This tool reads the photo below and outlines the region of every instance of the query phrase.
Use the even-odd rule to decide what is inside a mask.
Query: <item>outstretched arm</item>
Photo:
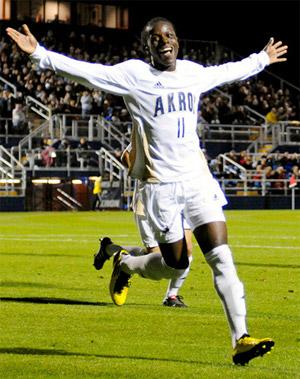
[[[217,86],[232,82],[246,79],[261,72],[266,66],[274,63],[287,61],[287,57],[283,57],[287,52],[288,47],[280,41],[274,43],[274,38],[270,38],[269,42],[261,52],[257,54],[252,54],[247,58],[240,61],[227,63],[217,66],[204,67],[205,73],[202,80],[203,89],[202,87],[202,92],[207,91]]]
[[[282,41],[277,41],[279,42],[274,43],[274,38],[272,37],[264,48],[263,50],[268,54],[269,58],[269,64],[287,61],[287,57],[281,57],[286,54],[288,49],[288,45],[282,45]]]
[[[101,90],[123,96],[129,94],[131,83],[127,80],[126,71],[123,66],[127,63],[117,65],[109,66],[98,63],[93,63],[77,60],[55,52],[49,51],[40,45],[36,39],[31,33],[27,25],[23,25],[23,29],[24,33],[18,31],[12,28],[7,28],[6,31],[8,35],[17,45],[23,52],[27,53],[34,64],[41,69],[49,69],[62,76],[82,84],[90,88],[97,88]]]
[[[6,31],[8,35],[18,46],[21,50],[28,54],[32,54],[35,50],[38,44],[37,40],[36,39],[31,33],[27,25],[25,24],[21,27],[23,27],[24,34],[10,27],[6,29]]]

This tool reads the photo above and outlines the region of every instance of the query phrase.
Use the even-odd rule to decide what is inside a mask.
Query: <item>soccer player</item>
[[[243,285],[237,275],[231,251],[228,245],[226,223],[222,207],[227,202],[218,184],[213,178],[207,167],[204,156],[200,154],[199,140],[196,132],[198,100],[201,94],[217,86],[234,81],[245,79],[260,72],[267,66],[274,63],[286,61],[287,46],[271,38],[263,50],[240,61],[207,67],[190,61],[177,59],[179,44],[173,24],[166,19],[158,17],[147,22],[142,32],[142,41],[144,48],[150,59],[149,64],[140,60],[130,60],[111,66],[79,61],[48,50],[39,45],[27,26],[23,26],[24,34],[12,28],[7,28],[7,33],[40,69],[51,69],[59,74],[92,88],[100,89],[123,97],[133,122],[133,128],[131,158],[132,164],[130,174],[141,181],[140,191],[147,219],[159,244],[162,255],[152,254],[137,257],[131,256],[121,249],[114,257],[114,265],[110,285],[111,296],[115,303],[121,305],[125,302],[128,290],[128,282],[132,274],[137,273],[142,276],[154,279],[179,277],[189,265],[183,227],[183,217],[186,218],[213,274],[214,284],[224,308],[230,328],[233,347],[233,363],[244,365],[257,356],[261,356],[270,351],[274,344],[273,340],[269,338],[259,339],[250,337],[247,330],[245,297]]]
[[[136,179],[132,203],[132,208],[134,213],[135,221],[145,248],[135,247],[131,247],[115,245],[108,237],[104,237],[100,242],[100,248],[98,252],[94,257],[94,267],[98,270],[102,268],[106,260],[110,259],[111,256],[120,251],[120,249],[124,249],[131,255],[143,255],[151,253],[156,253],[160,254],[159,244],[155,239],[155,237],[146,217],[141,197],[139,191],[139,181]],[[190,265],[192,261],[192,250],[193,246],[192,241],[192,233],[190,228],[185,219],[184,221],[184,232],[187,248],[187,253],[189,261],[189,265],[183,273],[178,277],[170,279],[166,294],[163,303],[164,306],[175,307],[186,307],[182,297],[178,293],[188,275],[190,269]],[[129,153],[131,149],[131,144],[122,152],[121,161],[127,169],[130,169],[131,165]],[[106,251],[106,248],[109,252],[109,255]]]

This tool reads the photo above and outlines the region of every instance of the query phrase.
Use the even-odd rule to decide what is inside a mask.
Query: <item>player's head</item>
[[[171,71],[175,70],[176,64],[176,60],[178,53],[179,45],[174,26],[172,22],[162,17],[156,17],[147,22],[142,31],[141,35],[141,39],[144,50],[150,57],[152,65],[157,69],[163,71]]]

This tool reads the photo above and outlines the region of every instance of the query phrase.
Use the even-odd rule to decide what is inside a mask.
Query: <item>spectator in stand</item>
[[[218,114],[218,109],[214,102],[209,101],[211,100],[210,96],[204,96],[202,100],[202,110],[201,112],[203,117],[207,123],[212,124],[220,124],[220,122]]]
[[[95,114],[99,114],[100,115],[102,113],[103,107],[104,96],[102,92],[102,91],[93,89],[95,90],[92,91],[93,102],[93,106],[95,111]]]
[[[272,186],[272,182],[269,180],[272,180],[275,172],[274,171],[272,167],[272,166],[269,165],[265,167],[264,170],[266,181],[266,190],[270,189]]]
[[[213,176],[218,179],[221,179],[224,173],[223,168],[222,162],[220,158],[218,157],[215,158],[210,160],[209,163],[209,167],[211,171]]]
[[[41,154],[42,165],[48,168],[54,165],[56,155],[55,150],[55,148],[53,147],[51,139],[47,139],[43,141],[43,144]]]
[[[80,163],[80,167],[85,167],[88,165],[90,158],[90,152],[91,148],[86,138],[85,137],[81,137],[76,149],[77,151],[77,159]]]
[[[10,90],[5,86],[5,88],[2,92],[0,96],[0,117],[5,118],[11,118],[12,114],[13,104],[13,96]]]
[[[282,106],[281,105],[278,109],[277,113],[278,121],[287,121],[287,116],[286,109]]]
[[[281,180],[286,179],[287,179],[286,171],[283,166],[278,166],[280,167],[277,167],[272,177],[276,180],[276,181],[272,183],[273,193],[276,194],[283,194],[284,192],[284,182]]]
[[[120,129],[126,136],[130,136],[131,135],[132,127],[131,128],[132,124],[131,119],[128,111],[126,108],[122,108],[119,113],[119,119],[121,124],[120,125]]]
[[[278,121],[276,108],[274,107],[272,107],[270,111],[266,114],[265,122],[268,124],[276,124]]]
[[[241,105],[234,107],[233,105],[232,110],[232,118],[233,116],[232,124],[237,125],[245,125],[249,123],[249,122],[246,109]]]
[[[70,141],[66,138],[64,138],[59,144],[56,151],[56,166],[61,167],[63,167],[67,165],[68,161],[68,154],[70,154]]]
[[[219,119],[221,124],[229,124],[231,123],[232,113],[231,106],[230,108],[229,102],[229,98],[227,97],[218,96],[216,100],[216,105],[218,109],[218,113]]]
[[[300,169],[299,165],[296,165],[292,167],[292,172],[291,170],[290,176],[294,175],[296,180],[300,180]]]
[[[113,108],[109,99],[106,98],[103,103],[103,109],[102,116],[108,121],[112,121],[113,113]]]
[[[26,130],[26,115],[23,109],[23,105],[20,103],[16,103],[14,108],[12,112],[12,127],[13,133],[17,134],[21,134],[25,132]]]
[[[83,119],[87,118],[92,112],[93,106],[93,98],[88,90],[84,90],[80,98],[81,108],[81,114]]]
[[[261,165],[257,165],[256,168],[256,172],[253,176],[253,184],[255,188],[260,189],[262,185],[263,173],[263,166]]]
[[[253,168],[253,164],[251,156],[244,150],[239,153],[237,157],[237,163],[244,167],[244,168],[248,170],[252,170]]]

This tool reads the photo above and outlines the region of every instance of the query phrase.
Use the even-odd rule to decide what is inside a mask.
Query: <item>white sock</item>
[[[145,278],[156,280],[176,278],[183,274],[186,269],[176,269],[171,267],[166,264],[161,254],[159,253],[152,253],[142,256],[137,256],[123,255],[121,262],[121,269],[129,274],[137,274]]]
[[[246,309],[243,284],[239,280],[233,261],[232,254],[229,246],[224,244],[213,249],[204,255],[208,264],[209,264],[212,270],[213,274],[215,288],[222,302],[228,321],[231,331],[233,348],[235,347],[237,339],[239,339],[243,334],[247,333],[246,318]]]
[[[166,298],[174,296],[177,296],[180,288],[181,288],[190,270],[190,266],[194,257],[190,256],[188,257],[189,261],[189,265],[188,268],[185,269],[182,275],[181,274],[178,278],[174,278],[169,281],[169,283],[166,294]]]

